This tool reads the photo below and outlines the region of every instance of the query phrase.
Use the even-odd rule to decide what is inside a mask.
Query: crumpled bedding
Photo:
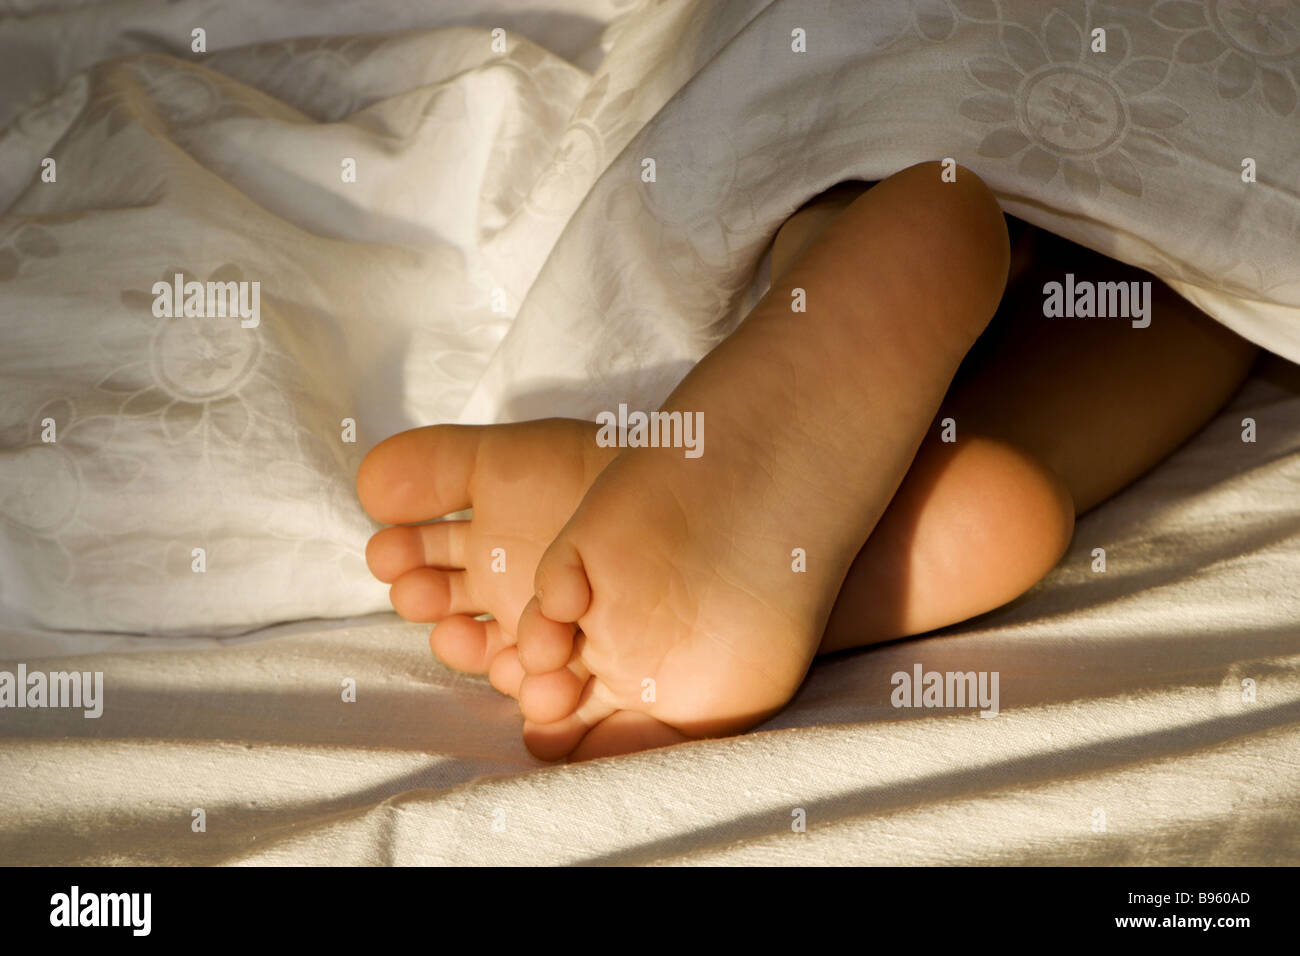
[[[0,860],[7,862],[642,862],[1295,863],[1298,798],[1300,389],[1293,366],[1274,357],[1206,430],[1142,482],[1080,521],[1071,553],[1043,584],[1011,606],[933,637],[822,661],[791,707],[756,734],[573,767],[542,768],[520,747],[514,704],[429,662],[421,627],[380,615],[386,591],[366,575],[361,552],[371,528],[350,491],[359,454],[386,433],[432,421],[488,422],[657,404],[693,362],[730,331],[765,288],[761,257],[778,224],[809,197],[843,179],[876,179],[918,160],[950,156],[982,175],[1014,215],[1158,274],[1211,315],[1280,356],[1300,361],[1300,197],[1292,172],[1300,138],[1297,4],[1162,2],[1136,13],[1120,5],[991,0],[484,5],[468,16],[454,4],[257,4],[74,3],[1,20],[0,184],[0,666],[103,671],[105,715],[56,710],[0,710]],[[150,287],[175,275],[262,283],[260,324],[155,319]],[[924,668],[1000,672],[1000,715],[892,708],[890,675]],[[187,52],[193,26],[208,30],[209,54]],[[1090,52],[1094,29],[1106,29],[1107,53]],[[1241,181],[1243,159],[1255,160],[1258,182]],[[1245,417],[1257,421],[1258,441],[1242,442]]]
[[[460,864],[1297,864],[1300,855],[1300,643],[1294,587],[1300,568],[1300,367],[1272,359],[1202,433],[1134,487],[1082,518],[1068,556],[1035,590],[1005,608],[932,636],[821,659],[789,708],[750,735],[568,766],[542,766],[521,747],[517,707],[485,682],[438,666],[427,653],[426,629],[389,615],[183,651],[138,650],[41,659],[20,650],[29,669],[102,670],[105,712],[96,720],[71,710],[0,711],[0,861],[7,863]],[[893,708],[892,674],[924,670],[999,672],[999,716],[981,719],[977,711]],[[1260,424],[1258,443],[1242,444],[1240,421],[1249,416]],[[1107,548],[1107,571],[1094,572],[1093,547]],[[355,703],[342,701],[347,679],[355,682]],[[204,832],[194,833],[195,809],[204,810]]]
[[[417,32],[278,39],[316,20],[206,4],[167,4],[145,32],[138,4],[90,4],[4,21],[0,50],[46,63],[50,99],[22,111],[0,136],[0,336],[0,604],[22,629],[195,637],[382,610],[385,590],[365,574],[361,550],[371,526],[356,503],[351,480],[364,448],[402,427],[439,421],[486,422],[656,406],[691,364],[732,329],[763,290],[762,254],[779,224],[806,199],[839,180],[879,178],[919,160],[951,156],[982,175],[1012,214],[1157,273],[1217,318],[1280,355],[1300,360],[1300,190],[1291,174],[1300,143],[1295,5],[1255,22],[1248,2],[1158,4],[1148,16],[1117,6],[982,0],[798,4],[765,0],[718,4],[679,0],[570,12],[537,3],[465,16],[454,3],[432,4]],[[258,321],[158,319],[154,283],[184,281],[261,284]],[[15,104],[38,95],[31,70],[13,66]],[[202,26],[213,44],[204,56],[189,52],[190,30]],[[148,40],[171,51],[105,58]],[[1242,154],[1255,162],[1258,182],[1242,183]],[[1093,30],[1105,30],[1106,52],[1092,52]],[[334,29],[357,29],[351,12]]]

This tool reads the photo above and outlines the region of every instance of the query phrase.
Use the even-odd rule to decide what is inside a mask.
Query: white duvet
[[[1291,861],[1296,854],[1300,493],[1298,385],[1281,359],[1173,461],[1080,523],[1071,555],[1035,593],[948,636],[843,657],[822,666],[771,734],[538,773],[517,742],[517,716],[482,683],[431,666],[417,627],[370,620],[335,629],[302,621],[363,616],[386,606],[361,557],[370,526],[351,493],[355,465],[369,444],[402,427],[438,421],[484,422],[654,405],[741,318],[765,287],[760,260],[778,224],[812,195],[843,179],[876,179],[918,160],[951,157],[982,175],[1010,213],[1158,274],[1216,318],[1281,356],[1300,361],[1300,5],[1293,0],[1169,0],[1149,6],[989,0],[583,4],[348,4],[120,1],[24,7],[0,29],[0,583],[5,663],[104,671],[107,701],[99,721],[60,711],[1,711],[0,860],[428,860]],[[891,709],[889,675],[916,665],[1001,671],[1002,713],[993,719]],[[260,321],[156,319],[153,284],[183,278],[260,283]],[[252,644],[216,644],[277,622],[300,622]],[[188,829],[197,806],[216,821],[202,837]],[[1112,556],[1104,578],[1090,569],[1095,546]],[[358,681],[356,704],[338,698],[343,679]],[[190,52],[193,29],[204,29],[208,54]],[[1256,419],[1259,441],[1241,441],[1244,417]],[[789,830],[794,810],[806,811],[808,833]]]

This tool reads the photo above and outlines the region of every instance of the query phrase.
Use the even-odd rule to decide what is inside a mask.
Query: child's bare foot
[[[604,469],[537,567],[537,598],[528,602],[519,623],[520,698],[528,747],[541,758],[587,757],[747,729],[782,707],[796,691],[818,647],[832,604],[851,563],[900,484],[963,356],[997,307],[1008,269],[1008,236],[995,200],[973,173],[961,169],[956,183],[942,183],[937,163],[904,169],[855,201],[804,253],[737,332],[706,357],[671,395],[664,409],[704,417],[704,455],[688,459],[680,448],[629,448]],[[790,311],[793,288],[807,295],[807,314]]]
[[[471,673],[488,673],[498,690],[516,697],[524,674],[515,651],[515,631],[521,611],[533,595],[535,568],[543,552],[573,513],[598,473],[617,456],[617,449],[597,447],[595,423],[552,419],[505,425],[466,427],[441,425],[413,429],[382,441],[366,456],[356,480],[361,503],[374,518],[385,523],[428,522],[469,506],[475,510],[471,520],[388,528],[374,535],[367,548],[368,565],[379,580],[392,584],[391,598],[396,610],[408,619],[441,623],[430,635],[430,648],[444,664]],[[892,639],[949,623],[965,615],[935,594],[953,597],[958,568],[940,577],[911,574],[899,582],[900,569],[934,562],[910,553],[918,538],[914,529],[933,497],[923,491],[902,499],[901,490],[876,538],[869,541],[846,582],[858,594],[871,594],[865,605],[854,596],[849,613],[834,613],[821,650]],[[848,183],[828,191],[786,222],[776,235],[771,259],[773,275],[779,278],[864,189]],[[958,469],[971,487],[982,488],[992,480],[982,459],[973,466],[980,478],[972,480],[970,468]],[[1019,592],[1018,582],[1037,578],[1037,565],[992,594],[1003,599]],[[954,603],[973,614],[987,608],[977,600],[972,611],[967,600]],[[495,621],[474,620],[479,613],[493,614]],[[952,544],[951,532],[944,532],[944,549]],[[938,467],[950,472],[946,454]],[[989,541],[983,538],[980,550],[987,554]],[[948,514],[963,507],[949,503]]]
[[[472,520],[386,528],[374,536],[367,546],[367,562],[378,579],[392,584],[391,600],[398,613],[410,620],[440,622],[429,638],[434,653],[449,666],[473,673],[488,673],[496,688],[516,695],[523,676],[513,649],[515,625],[533,592],[535,571],[542,553],[576,508],[598,473],[616,456],[617,449],[596,446],[596,424],[564,419],[485,427],[432,426],[404,432],[379,443],[364,459],[356,482],[362,506],[378,521],[395,524],[427,521],[473,506]],[[473,616],[489,613],[497,620],[484,622]]]
[[[1151,448],[1171,448],[1205,422],[1246,376],[1254,350],[1169,292],[1161,302],[1161,323],[1135,337],[1107,327],[1042,326],[1035,305],[1010,294],[1001,311],[998,351],[968,355],[961,384],[951,389],[941,412],[961,422],[958,443],[939,443],[933,427],[899,488],[848,572],[821,640],[822,653],[921,633],[991,610],[1025,591],[1055,564],[1069,541],[1074,514],[1124,486],[1152,464]],[[511,630],[533,590],[533,566],[615,452],[596,447],[592,423],[550,420],[481,428],[435,427],[415,430],[381,443],[368,457],[357,480],[362,502],[381,521],[422,521],[473,504],[475,520],[424,528],[393,528],[376,535],[367,553],[373,570],[394,586],[394,605],[410,618],[445,619],[430,643],[446,663],[476,672],[489,667],[497,689],[517,696],[524,677]],[[846,185],[825,192],[788,221],[777,235],[771,259],[777,280],[851,203],[860,188]],[[636,710],[617,710],[588,733],[573,755],[583,757],[650,747],[683,739],[677,730]],[[464,614],[493,611],[503,624],[476,622]],[[1028,244],[1021,241],[1021,272],[1031,272]],[[1097,393],[1113,395],[1110,411],[1090,400]],[[1066,269],[1062,261],[1044,259],[1039,271]],[[541,684],[529,708],[555,690]],[[1080,269],[1083,251],[1075,249],[1068,267]],[[1095,269],[1123,268],[1103,260]]]

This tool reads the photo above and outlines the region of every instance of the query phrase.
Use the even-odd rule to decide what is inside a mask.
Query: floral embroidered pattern
[[[978,145],[980,156],[1015,160],[1017,171],[1032,181],[1046,184],[1059,176],[1070,189],[1089,198],[1098,196],[1103,184],[1135,197],[1142,196],[1143,186],[1139,165],[1164,167],[1177,165],[1177,150],[1161,133],[1181,124],[1188,114],[1179,106],[1153,92],[1167,76],[1170,64],[1156,58],[1123,56],[1108,69],[1096,67],[1085,57],[1086,43],[1083,28],[1059,10],[1048,16],[1039,36],[1011,23],[1002,25],[999,36],[1005,57],[979,57],[966,62],[968,73],[985,91],[964,99],[958,110],[963,117],[997,126]]]
[[[1279,352],[1300,357],[1291,314],[1300,300],[1294,245],[1300,202],[1291,168],[1300,83],[1300,0],[1155,0],[1149,5],[1076,0],[834,0],[682,5],[616,0],[629,9],[572,61],[512,30],[504,53],[476,29],[276,41],[195,56],[129,55],[130,38],[70,38],[89,70],[53,106],[29,112],[0,139],[11,217],[0,222],[0,448],[0,546],[17,556],[4,595],[51,626],[134,629],[235,627],[385,605],[358,552],[369,526],[350,484],[360,452],[379,435],[422,422],[589,413],[615,396],[649,406],[738,321],[773,231],[801,202],[839,180],[881,178],[910,163],[951,155],[975,168],[1008,204],[1077,241],[1114,239],[1117,257],[1217,296],[1220,320]],[[279,287],[265,323],[153,316],[152,277],[174,282],[173,259],[207,281],[238,281],[251,270]],[[1259,183],[1241,182],[1238,151],[1259,161]],[[191,548],[209,548],[206,574],[191,573]],[[37,173],[46,155],[58,160],[57,187]],[[44,418],[57,422],[58,444],[41,439]],[[803,53],[791,48],[794,27],[807,27]],[[641,179],[646,157],[658,162],[654,183]],[[356,159],[356,181],[342,177],[342,158]],[[1092,51],[1096,27],[1105,28],[1106,50]]]
[[[59,245],[53,234],[40,226],[32,223],[27,223],[19,226],[6,235],[0,236],[0,282],[11,280],[18,275],[24,258],[49,258],[59,255]]]
[[[127,395],[120,412],[125,415],[159,415],[167,437],[174,441],[201,426],[233,443],[241,440],[251,416],[239,390],[257,370],[262,353],[261,336],[243,328],[234,320],[154,318],[152,311],[153,294],[129,289],[121,294],[122,302],[151,329],[147,358],[121,365],[99,383],[99,389]],[[225,265],[214,271],[208,280],[215,282],[243,281],[243,273],[237,266]],[[170,285],[176,272],[187,282],[196,278],[179,268],[167,271],[160,279]]]
[[[1300,0],[1212,0],[1203,4],[1184,0],[1168,0],[1153,7],[1152,16],[1157,23],[1184,34],[1174,49],[1176,62],[1213,67],[1215,91],[1224,99],[1236,99],[1245,95],[1258,84],[1268,107],[1279,116],[1289,116],[1296,110],[1300,78]]]

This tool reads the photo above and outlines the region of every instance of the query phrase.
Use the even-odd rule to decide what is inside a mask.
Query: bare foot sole
[[[518,627],[518,660],[525,674],[519,694],[528,748],[542,759],[600,756],[688,738],[727,735],[750,728],[785,705],[805,677],[845,574],[905,475],[963,356],[996,309],[1007,274],[1008,236],[996,201],[974,174],[961,169],[956,183],[942,183],[938,164],[922,164],[889,178],[852,203],[803,254],[735,333],[704,358],[667,400],[663,410],[703,421],[706,440],[700,457],[688,457],[682,448],[628,448],[603,470],[538,564],[535,596],[524,609]],[[791,313],[794,288],[803,289],[808,313]]]

